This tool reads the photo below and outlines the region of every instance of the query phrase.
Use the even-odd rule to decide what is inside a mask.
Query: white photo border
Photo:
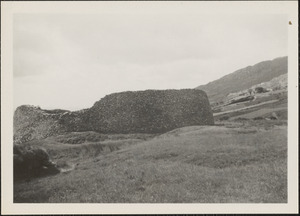
[[[231,1],[224,2],[210,1],[189,1],[185,2],[179,1],[128,1],[80,2],[76,1],[52,2],[48,1],[42,2],[20,2],[16,1],[4,2],[2,0],[1,5],[1,161],[1,190],[2,214],[199,214],[220,213],[224,214],[249,213],[295,213],[299,212],[298,201],[298,100],[298,1]],[[13,126],[12,122],[13,116],[13,75],[12,43],[13,15],[19,13],[64,13],[68,14],[85,13],[99,13],[104,11],[114,13],[130,13],[131,10],[138,10],[142,13],[149,11],[164,12],[168,13],[176,10],[185,11],[197,11],[201,13],[240,13],[287,14],[289,20],[292,24],[288,26],[288,33],[289,37],[288,46],[288,154],[288,203],[279,204],[166,204],[51,204],[19,204],[13,203],[13,182],[12,178],[13,174]]]

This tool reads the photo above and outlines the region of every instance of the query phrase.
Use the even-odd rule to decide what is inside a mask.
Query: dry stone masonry
[[[40,139],[66,132],[91,131],[96,131],[102,133],[159,133],[164,132],[181,127],[195,125],[213,125],[214,121],[210,105],[206,94],[204,91],[196,89],[184,89],[182,90],[160,90],[132,91],[110,94],[95,103],[91,108],[74,112],[63,110],[43,110],[38,107],[24,105],[17,108],[14,114],[14,143],[21,143],[35,139]]]
[[[185,89],[183,90],[151,90],[131,92],[124,92],[112,94],[107,96],[95,103],[93,107],[89,111],[90,115],[88,119],[91,126],[91,130],[98,131],[105,133],[154,133],[165,132],[180,127],[194,125],[210,125],[214,124],[213,116],[206,93],[204,91],[192,89]]]
[[[62,124],[58,124],[60,113],[48,113],[47,111],[43,110],[39,107],[26,105],[24,105],[17,108],[14,114],[14,120],[13,118],[14,123],[13,127],[14,131],[14,143],[18,143],[17,144],[29,141],[35,139],[40,139],[57,134],[65,130]]]

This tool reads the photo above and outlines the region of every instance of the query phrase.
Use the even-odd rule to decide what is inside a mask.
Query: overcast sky
[[[131,90],[193,88],[212,81],[241,68],[263,61],[287,55],[287,18],[283,15],[247,15],[237,14],[233,15],[193,14],[184,13],[162,14],[151,13],[143,14],[111,14],[107,13],[94,15],[66,14],[18,14],[14,16],[13,43],[14,101],[14,108],[24,104],[37,105],[46,109],[59,108],[71,110],[76,110],[90,107],[99,99],[110,93]]]

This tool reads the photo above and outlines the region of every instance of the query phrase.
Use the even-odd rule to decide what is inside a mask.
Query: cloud
[[[109,93],[130,90],[181,88],[193,88],[199,85],[204,84],[241,68],[266,60],[286,55],[287,51],[287,18],[283,15],[248,15],[238,14],[232,15],[200,14],[140,14],[99,14],[95,15],[63,14],[20,14],[15,16],[14,23],[14,76],[15,106],[23,104],[32,104],[55,108],[77,109],[89,107],[97,100]]]

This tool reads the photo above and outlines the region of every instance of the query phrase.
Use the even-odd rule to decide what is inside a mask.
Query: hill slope
[[[258,84],[269,81],[274,78],[287,73],[287,65],[288,57],[281,57],[273,60],[260,62],[260,63],[236,71],[219,79],[214,81],[207,84],[196,87],[196,89],[200,89],[206,92],[211,103],[213,103],[221,100],[225,97],[230,93],[237,92],[251,87]]]
[[[38,141],[36,144],[47,149],[54,162],[62,159],[78,165],[71,171],[58,174],[58,175],[18,182],[14,185],[14,202],[21,203],[29,203],[33,202],[42,203],[142,203],[279,203],[287,202],[287,131],[286,126],[279,122],[274,127],[274,122],[266,122],[250,121],[246,123],[233,122],[224,126],[193,126],[177,129],[144,141],[131,139],[130,143],[124,145],[125,140],[121,138],[119,143],[115,143],[103,141],[89,142],[83,144],[68,144],[61,136]],[[104,150],[113,145],[118,148],[112,151]],[[86,133],[80,133],[79,135],[86,137]]]

